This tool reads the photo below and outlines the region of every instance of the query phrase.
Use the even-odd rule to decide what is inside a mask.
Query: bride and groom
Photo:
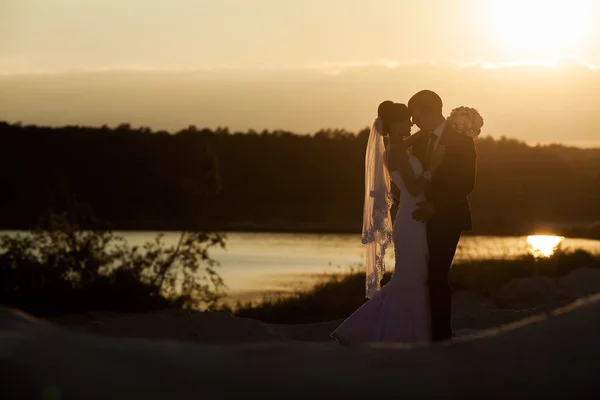
[[[435,93],[425,89],[414,95],[406,105],[388,101],[381,103],[368,140],[365,163],[365,195],[362,242],[367,245],[366,264],[366,295],[369,299],[333,332],[332,336],[343,344],[374,342],[415,342],[444,341],[452,338],[451,317],[451,293],[448,281],[448,275],[462,231],[471,230],[471,217],[468,196],[474,188],[477,156],[473,138],[480,134],[483,120],[476,110],[464,107],[454,109],[448,118],[444,118],[442,99]],[[393,242],[395,252],[395,268],[392,278],[384,287],[380,287],[385,268],[384,259],[386,248]],[[399,202],[393,225],[390,210],[394,201]],[[410,136],[412,124],[417,125],[420,131]]]

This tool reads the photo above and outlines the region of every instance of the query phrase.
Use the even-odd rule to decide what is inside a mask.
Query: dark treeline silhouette
[[[174,229],[267,230],[333,232],[361,232],[364,175],[364,154],[369,130],[355,134],[338,130],[324,130],[312,135],[296,135],[285,131],[230,133],[227,129],[199,130],[193,126],[172,134],[164,131],[154,132],[148,128],[133,128],[126,123],[113,129],[106,126],[98,128],[75,126],[56,128],[0,123],[0,180],[2,191],[0,198],[0,229],[29,229],[52,203],[49,197],[58,180],[65,181],[81,202],[89,203],[99,217],[110,222],[113,229],[169,230]],[[471,197],[475,234],[522,234],[545,228],[549,222],[568,225],[582,221],[590,224],[600,219],[600,150],[570,148],[558,145],[532,147],[516,140],[481,137],[476,142],[479,156],[477,186]],[[202,195],[206,176],[213,174],[213,157],[218,161],[221,189],[216,197],[209,201]],[[198,219],[198,210],[210,210]]]

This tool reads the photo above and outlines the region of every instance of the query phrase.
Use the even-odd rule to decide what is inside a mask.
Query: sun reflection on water
[[[531,253],[536,257],[548,257],[554,254],[560,244],[565,238],[561,236],[547,235],[532,235],[527,237],[527,242],[530,248]]]

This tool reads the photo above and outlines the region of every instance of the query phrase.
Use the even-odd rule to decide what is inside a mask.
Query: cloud
[[[345,72],[368,68],[374,68],[395,69],[405,67],[411,67],[470,68],[495,69],[523,67],[562,68],[583,68],[591,70],[600,69],[600,64],[581,59],[528,60],[501,62],[494,62],[482,60],[473,61],[450,59],[442,61],[425,60],[417,61],[404,61],[389,59],[385,59],[370,61],[353,60],[336,62],[318,62],[295,65],[262,64],[249,66],[224,64],[200,67],[196,66],[172,66],[168,67],[130,64],[98,66],[82,66],[70,68],[45,68],[35,67],[36,63],[22,55],[7,57],[0,57],[0,75],[4,76],[17,75],[31,75],[112,72],[154,72],[175,73],[232,71],[249,72],[255,71],[263,72],[315,71],[330,76],[337,76]]]
[[[209,68],[153,68],[131,65],[79,69],[68,72],[46,72],[42,75],[14,74],[0,76],[0,112],[7,121],[53,125],[77,124],[88,125],[117,125],[123,122],[173,131],[194,124],[200,127],[228,126],[232,130],[284,129],[300,133],[308,133],[329,127],[355,131],[369,124],[378,103],[385,99],[404,101],[417,91],[427,87],[441,94],[448,109],[462,105],[475,106],[485,115],[485,135],[516,137],[533,142],[595,141],[600,118],[596,111],[600,106],[596,90],[600,82],[600,72],[597,67],[575,60],[553,64],[521,63],[487,64],[483,62],[464,62],[453,60],[442,62],[399,62],[381,60],[374,62],[317,63],[300,66],[265,65],[249,67],[217,66]],[[576,117],[565,118],[572,110],[576,110]]]

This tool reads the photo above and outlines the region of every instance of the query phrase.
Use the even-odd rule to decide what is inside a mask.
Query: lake
[[[360,234],[305,234],[283,233],[227,233],[226,238],[226,249],[213,249],[210,256],[222,264],[217,270],[224,280],[231,300],[252,300],[262,297],[264,293],[278,293],[307,287],[315,282],[319,275],[346,271],[352,266],[357,267],[364,263],[364,246],[360,241]],[[557,245],[564,249],[582,249],[600,255],[600,241],[549,236],[529,236],[513,237],[491,236],[463,236],[459,244],[455,260],[460,261],[487,259],[505,259],[533,253],[538,256],[551,255]],[[160,232],[116,232],[126,238],[130,244],[141,244],[154,238]],[[163,237],[166,243],[176,243],[179,233],[169,232]],[[393,266],[393,247],[389,248],[385,262],[390,270]]]

